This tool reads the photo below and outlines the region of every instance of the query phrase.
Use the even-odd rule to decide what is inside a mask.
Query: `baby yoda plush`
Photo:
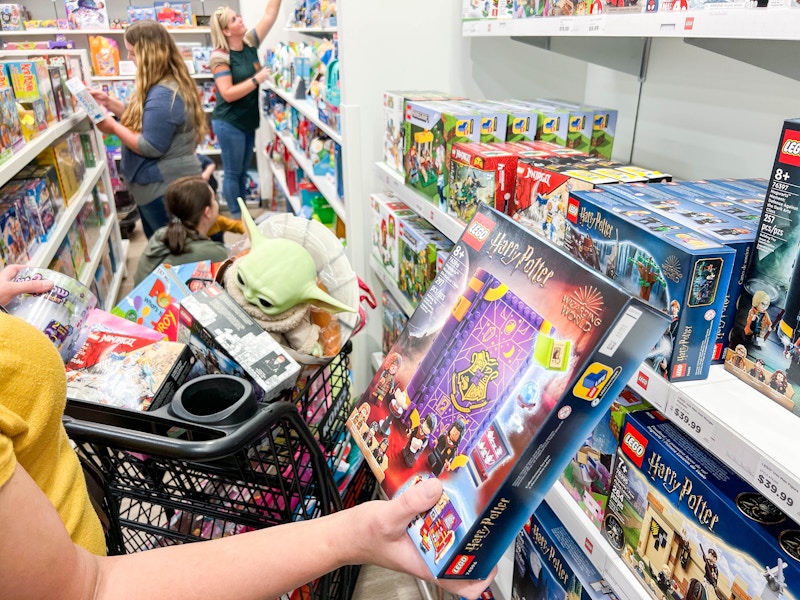
[[[348,306],[325,292],[317,284],[317,273],[313,258],[301,244],[289,239],[265,237],[258,228],[240,197],[239,203],[251,248],[248,253],[236,259],[224,273],[224,285],[227,292],[267,331],[283,345],[303,354],[322,356],[319,341],[319,327],[311,323],[310,311],[312,305],[333,312],[355,312],[355,307]]]

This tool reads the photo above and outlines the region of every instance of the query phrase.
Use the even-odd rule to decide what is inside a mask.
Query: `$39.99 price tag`
[[[670,420],[677,424],[697,442],[708,448],[713,441],[714,422],[690,400],[679,393],[673,397],[666,414]]]
[[[783,510],[787,515],[796,520],[800,519],[800,489],[797,482],[787,477],[769,460],[763,459],[756,470],[754,488],[768,498]]]

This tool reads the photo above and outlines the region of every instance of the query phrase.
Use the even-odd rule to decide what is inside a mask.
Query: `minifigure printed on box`
[[[484,203],[504,213],[506,206],[513,199],[517,162],[517,156],[488,144],[465,144],[457,143],[452,146],[451,157],[449,195],[447,201],[447,212],[462,221],[467,222],[472,218],[479,203]]]

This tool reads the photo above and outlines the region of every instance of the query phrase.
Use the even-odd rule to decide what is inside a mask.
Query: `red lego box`
[[[471,143],[455,143],[451,149],[450,187],[447,203],[447,212],[462,221],[467,222],[473,217],[479,203],[486,204],[504,213],[505,206],[513,197],[518,156],[506,150],[499,144]]]

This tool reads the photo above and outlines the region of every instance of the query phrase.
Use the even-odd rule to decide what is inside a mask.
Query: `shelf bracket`
[[[701,38],[684,38],[684,42],[702,49],[722,55],[795,80],[800,80],[800,62],[797,58],[797,42],[785,40],[733,39]]]
[[[635,76],[641,83],[645,80],[650,50],[651,38],[582,37],[560,36],[525,37],[519,36],[511,36],[512,40],[537,47]]]

